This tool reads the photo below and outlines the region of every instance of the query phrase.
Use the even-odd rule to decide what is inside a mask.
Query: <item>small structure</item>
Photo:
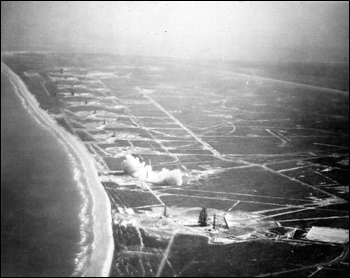
[[[223,219],[227,229],[230,230],[230,227],[227,220],[225,216],[224,215]]]
[[[167,208],[165,204],[164,209],[163,217],[164,215],[164,217],[168,217]]]
[[[313,226],[307,234],[306,239],[315,241],[319,241],[333,243],[345,244],[347,240],[348,242],[349,236],[349,231],[350,230],[325,227],[321,227]]]
[[[199,225],[203,227],[207,226],[207,218],[208,218],[207,214],[207,210],[206,208],[202,208],[201,212],[200,213],[198,223],[201,224]]]

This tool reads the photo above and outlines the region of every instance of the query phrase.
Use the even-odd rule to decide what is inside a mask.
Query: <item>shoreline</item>
[[[58,125],[45,111],[41,109],[35,97],[29,91],[24,83],[18,75],[13,72],[10,68],[1,61],[1,70],[9,79],[12,84],[17,87],[15,91],[26,102],[22,104],[29,106],[35,114],[42,125],[47,128],[62,141],[69,154],[74,153],[77,158],[78,162],[82,167],[84,171],[83,175],[87,182],[86,186],[92,198],[93,235],[94,237],[92,246],[93,250],[92,254],[90,258],[90,262],[83,276],[108,277],[111,267],[114,250],[114,242],[112,228],[111,204],[106,192],[103,187],[97,174],[93,159],[86,149],[82,142],[77,138],[62,129]]]

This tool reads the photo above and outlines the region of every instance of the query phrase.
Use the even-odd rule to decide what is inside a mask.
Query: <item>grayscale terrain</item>
[[[281,277],[347,277],[349,273],[349,84],[348,46],[344,48],[343,32],[324,35],[342,38],[332,54],[326,55],[326,47],[305,46],[305,53],[300,56],[285,49],[298,49],[297,39],[292,35],[283,47],[274,46],[265,53],[265,43],[255,52],[257,59],[250,57],[243,38],[237,44],[242,48],[242,57],[225,43],[221,49],[223,57],[183,55],[184,48],[177,48],[181,53],[156,50],[168,39],[154,38],[155,46],[153,51],[146,38],[142,51],[135,46],[128,51],[105,49],[101,51],[71,49],[53,47],[47,52],[28,41],[28,48],[23,49],[21,38],[15,44],[3,29],[13,24],[8,18],[2,25],[2,36],[7,38],[2,48],[2,127],[2,163],[2,276],[85,276],[136,277],[246,277],[260,276]],[[296,7],[306,2],[295,2],[293,8],[305,26],[303,44],[314,27],[308,20],[314,12],[315,22],[322,22],[317,13],[329,9],[324,21],[338,27],[348,20],[340,8],[349,5],[343,3],[318,5],[319,10],[312,12],[312,3],[301,11]],[[147,17],[153,4],[164,9],[165,2],[137,2],[133,4],[117,3],[122,10],[128,9]],[[285,13],[278,2],[274,5],[262,2],[260,19],[277,10]],[[215,8],[196,11],[198,15],[234,15],[232,11]],[[27,5],[31,9],[36,5],[27,3],[20,6],[8,1],[5,7],[16,15]],[[257,6],[245,1],[232,3],[232,8],[257,11]],[[213,48],[202,29],[196,42],[203,41],[208,49]],[[129,45],[135,45],[134,38],[142,31],[131,29]],[[28,32],[35,39],[41,27],[34,24]],[[106,17],[101,26],[110,19],[106,7],[112,4],[108,1],[101,6]],[[22,176],[10,169],[15,163],[22,163]],[[249,23],[245,34],[252,42],[256,39]],[[53,14],[63,11],[63,1],[54,12],[43,5],[43,10]],[[207,24],[209,34],[214,34],[215,28]],[[55,161],[45,174],[39,171],[50,165]],[[188,3],[189,7],[210,7]],[[42,259],[51,249],[57,251]],[[218,28],[219,35],[230,35]],[[163,15],[157,23],[167,22]],[[225,16],[221,23],[225,26],[228,20]],[[243,24],[244,15],[236,19]],[[27,181],[30,187],[23,193]],[[192,14],[184,12],[183,19]],[[56,30],[64,30],[62,23]],[[45,131],[49,135],[35,135]],[[146,20],[145,26],[154,26]],[[336,20],[335,14],[344,16]],[[61,255],[65,260],[55,260]],[[133,26],[126,19],[126,26]],[[28,226],[31,233],[24,233]]]

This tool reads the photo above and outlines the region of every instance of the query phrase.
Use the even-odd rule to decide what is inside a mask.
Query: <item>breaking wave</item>
[[[84,276],[89,266],[92,253],[94,248],[93,217],[92,211],[93,201],[89,186],[85,186],[86,179],[84,174],[80,169],[77,161],[68,148],[65,142],[61,139],[57,138],[57,141],[64,147],[65,151],[68,155],[71,165],[71,169],[73,169],[73,177],[78,187],[81,198],[81,202],[79,216],[79,227],[80,239],[77,245],[78,247],[75,255],[74,262],[75,267],[71,277]],[[7,76],[16,94],[19,98],[24,108],[41,127],[47,130],[55,136],[54,132],[49,126],[43,123],[45,120],[36,112],[29,102],[30,102],[39,109],[41,109],[37,100],[28,90],[26,86],[20,78],[14,73],[1,61],[1,73]],[[66,133],[63,129],[54,123],[59,129]]]

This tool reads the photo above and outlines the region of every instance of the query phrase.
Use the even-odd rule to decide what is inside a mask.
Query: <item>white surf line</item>
[[[216,157],[225,159],[218,151],[213,148],[207,143],[203,140],[201,139],[188,128],[185,126],[176,118],[166,110],[157,102],[146,94],[141,88],[137,87],[135,88],[140,91],[143,95],[145,97],[150,100],[153,104],[166,114],[175,122],[185,130],[194,138],[208,150],[213,153]]]
[[[169,240],[169,243],[165,252],[163,256],[162,260],[160,264],[157,272],[156,277],[161,277],[162,272],[164,268],[166,261],[167,263],[169,253],[171,248],[174,241],[174,239],[177,233],[176,229]]]
[[[89,276],[101,276],[105,277],[109,275],[113,257],[114,249],[114,242],[112,228],[111,204],[107,194],[102,185],[97,175],[96,171],[89,171],[88,166],[93,169],[96,169],[93,162],[93,158],[87,150],[83,143],[73,136],[59,127],[53,119],[39,107],[39,104],[34,96],[29,91],[23,81],[7,66],[1,61],[1,70],[18,89],[17,92],[23,96],[27,103],[35,112],[37,117],[51,129],[51,132],[58,134],[61,140],[65,142],[80,161],[84,170],[88,184],[88,190],[91,192],[95,190],[94,194],[92,194],[93,203],[96,204],[96,193],[102,197],[103,197],[105,202],[101,203],[105,209],[107,218],[102,220],[103,219],[96,218],[96,205],[93,206],[93,211],[94,227],[93,225],[94,235],[93,252],[91,256],[91,265],[95,264],[95,269],[92,269],[90,265],[86,272]],[[103,228],[106,233],[107,231],[107,236],[102,237],[101,231]],[[92,184],[93,181],[98,181],[98,185],[97,187]],[[101,247],[104,242],[104,248]],[[104,257],[101,261],[100,257]]]
[[[278,220],[278,222],[292,222],[301,221],[318,220],[334,219],[345,218],[349,218],[349,216],[332,216],[328,217],[318,217],[312,218],[296,219],[282,220]]]

